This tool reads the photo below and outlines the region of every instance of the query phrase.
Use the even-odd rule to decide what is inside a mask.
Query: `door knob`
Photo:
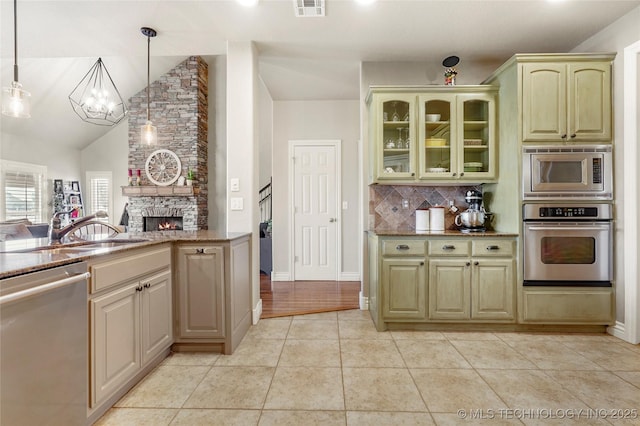
[[[337,219],[335,218],[330,218],[329,221],[330,223],[337,222]]]

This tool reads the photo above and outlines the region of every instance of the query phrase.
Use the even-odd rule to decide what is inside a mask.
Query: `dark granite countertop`
[[[481,238],[486,237],[518,237],[518,233],[512,233],[496,231],[472,232],[465,233],[458,230],[432,231],[417,231],[408,229],[406,230],[397,229],[395,230],[368,230],[367,232],[378,236],[411,237],[421,236],[428,237],[477,237]]]
[[[250,233],[222,233],[214,231],[202,230],[204,231],[174,231],[154,232],[122,233],[111,239],[124,240],[131,239],[135,241],[130,244],[124,244],[112,247],[100,247],[80,252],[58,253],[30,251],[39,248],[47,246],[48,242],[46,238],[37,238],[7,241],[0,243],[0,279],[6,278],[27,273],[82,261],[99,256],[165,243],[214,242],[227,242],[250,235]],[[79,244],[71,243],[63,246],[72,247]],[[138,241],[142,239],[147,241]]]

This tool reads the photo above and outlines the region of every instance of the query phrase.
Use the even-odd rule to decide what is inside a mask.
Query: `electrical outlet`
[[[409,200],[407,199],[403,199],[402,202],[402,208],[404,209],[408,209],[409,207]]]

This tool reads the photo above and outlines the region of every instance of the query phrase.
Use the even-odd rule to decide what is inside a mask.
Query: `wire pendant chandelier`
[[[75,112],[83,121],[98,125],[108,126],[112,126],[120,122],[126,115],[128,111],[124,102],[108,71],[100,57],[90,69],[74,89],[69,96],[70,102]]]

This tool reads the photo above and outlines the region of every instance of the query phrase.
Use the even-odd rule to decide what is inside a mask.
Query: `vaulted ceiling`
[[[259,51],[260,75],[275,100],[359,99],[359,65],[361,61],[408,62],[440,61],[453,53],[470,62],[501,62],[518,52],[566,52],[640,5],[640,0],[498,0],[379,0],[366,6],[351,0],[326,0],[326,17],[295,17],[293,0],[262,0],[253,8],[243,7],[234,0],[153,0],[133,1],[94,0],[18,0],[18,46],[19,80],[32,95],[32,118],[27,121],[2,117],[1,131],[21,137],[80,148],[90,143],[110,129],[82,122],[71,109],[67,97],[98,57],[102,58],[125,100],[146,86],[146,38],[139,32],[142,25],[155,28],[159,35],[151,40],[151,78],[156,78],[190,55],[214,56],[226,54],[226,41],[254,41]],[[2,87],[8,86],[13,78],[13,0],[0,0],[1,74]]]

